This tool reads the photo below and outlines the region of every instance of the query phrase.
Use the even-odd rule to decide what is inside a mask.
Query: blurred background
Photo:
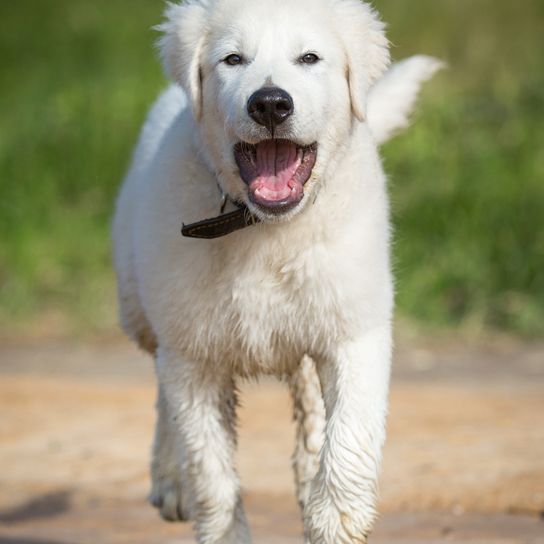
[[[484,512],[505,535],[503,514],[519,513],[513,534],[531,535],[544,508],[544,437],[541,422],[544,375],[544,6],[543,0],[374,0],[387,24],[394,59],[422,52],[441,58],[450,66],[425,87],[411,128],[383,148],[384,162],[389,175],[395,233],[394,257],[398,297],[398,345],[391,420],[392,442],[384,476],[384,509],[389,512]],[[5,443],[0,465],[10,492],[0,496],[0,542],[41,542],[28,534],[54,534],[54,542],[96,542],[82,532],[76,539],[65,527],[80,527],[90,510],[105,524],[100,542],[117,542],[103,519],[106,497],[120,499],[106,510],[155,523],[153,513],[133,501],[145,496],[147,452],[152,420],[151,365],[118,336],[109,231],[115,197],[148,106],[165,84],[154,46],[164,4],[158,0],[1,0],[0,7],[0,368],[5,417],[0,427]],[[278,414],[278,400],[285,392],[268,383],[263,393],[247,390],[248,399],[272,413],[245,418],[248,449],[241,466],[259,484],[250,494],[256,519],[268,519],[271,497],[282,497],[290,482],[287,472],[291,430]],[[456,519],[419,518],[419,526],[460,534]],[[291,502],[278,501],[277,513],[288,504],[284,525],[298,533]],[[471,479],[448,471],[461,458],[473,469]],[[104,427],[120,438],[113,444],[99,445]],[[35,467],[37,457],[48,461],[48,479]],[[78,423],[81,409],[90,416],[85,432]],[[279,450],[266,461],[274,431]],[[386,523],[379,538],[395,538]],[[406,535],[412,525],[395,517]],[[131,533],[126,542],[137,542],[140,533]],[[449,414],[440,408],[449,399]],[[116,496],[121,487],[129,497]]]
[[[395,253],[399,314],[422,325],[480,330],[490,328],[535,337],[544,331],[544,35],[544,2],[540,0],[417,0],[377,0],[375,4],[388,24],[395,59],[422,52],[443,58],[450,67],[427,86],[412,129],[384,147],[385,164],[390,176],[396,234]],[[115,323],[114,289],[110,258],[109,228],[114,200],[146,110],[165,84],[153,45],[158,35],[150,27],[161,19],[163,4],[160,0],[24,0],[0,3],[0,72],[1,76],[0,131],[0,320],[3,329],[19,326],[27,328],[48,318],[50,326],[109,332]]]

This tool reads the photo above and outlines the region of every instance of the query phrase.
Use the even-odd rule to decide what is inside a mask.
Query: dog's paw
[[[149,501],[154,507],[158,509],[162,518],[167,521],[172,522],[183,522],[191,520],[190,502],[182,484],[178,478],[169,478],[163,477],[155,480],[149,497]]]
[[[328,494],[321,498],[314,494],[305,510],[304,515],[305,536],[307,541],[312,544],[367,544],[374,522],[375,515],[373,511],[369,513],[363,503],[358,507],[353,504],[340,510]]]

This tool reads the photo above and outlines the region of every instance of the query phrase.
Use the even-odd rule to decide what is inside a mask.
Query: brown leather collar
[[[224,236],[236,231],[260,222],[258,218],[252,214],[245,204],[234,202],[238,209],[232,212],[226,213],[213,218],[206,219],[186,225],[182,224],[181,234],[186,237],[205,239],[211,239]]]

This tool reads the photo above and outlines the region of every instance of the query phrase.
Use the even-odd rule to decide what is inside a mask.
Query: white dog
[[[152,474],[152,502],[168,520],[193,519],[199,543],[250,543],[250,536],[241,500],[239,480],[233,464],[235,445],[236,378],[267,374],[290,379],[298,428],[294,465],[307,542],[314,544],[365,543],[374,523],[378,473],[384,436],[390,366],[393,290],[389,258],[390,229],[385,179],[376,146],[405,124],[422,81],[431,76],[439,64],[429,57],[413,57],[384,73],[390,59],[382,22],[367,4],[354,0],[190,0],[168,7],[160,46],[166,71],[176,83],[163,94],[150,113],[121,193],[113,226],[122,326],[142,347],[155,355],[159,387],[158,418]]]

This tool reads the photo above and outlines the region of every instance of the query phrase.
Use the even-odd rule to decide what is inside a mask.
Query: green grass
[[[385,164],[390,177],[396,235],[395,256],[399,312],[426,325],[488,327],[534,335],[544,331],[544,68],[544,1],[536,0],[417,0],[378,0],[374,3],[388,22],[394,58],[422,52],[442,57],[450,66],[425,91],[412,129],[384,147]],[[157,0],[22,0],[0,4],[0,322],[3,328],[29,323],[52,311],[65,316],[77,327],[104,330],[115,321],[114,282],[110,261],[109,225],[114,198],[147,107],[165,83],[152,45],[157,35],[149,28],[160,20],[163,3]]]
[[[425,92],[413,129],[385,147],[385,164],[390,173],[397,241],[395,251],[398,282],[398,302],[402,312],[423,322],[447,326],[489,327],[533,335],[544,333],[544,59],[544,1],[524,0],[521,4],[510,0],[419,0],[415,3],[398,0],[382,0],[375,3],[390,23],[390,36],[395,45],[394,55],[399,57],[423,51],[445,59],[450,66]]]
[[[0,320],[20,323],[52,311],[64,314],[78,327],[100,327],[112,325],[115,315],[114,283],[110,259],[109,228],[113,202],[146,109],[164,83],[152,44],[157,35],[149,28],[161,18],[162,2],[114,0],[23,0],[0,4],[0,71],[2,79],[0,107]]]

